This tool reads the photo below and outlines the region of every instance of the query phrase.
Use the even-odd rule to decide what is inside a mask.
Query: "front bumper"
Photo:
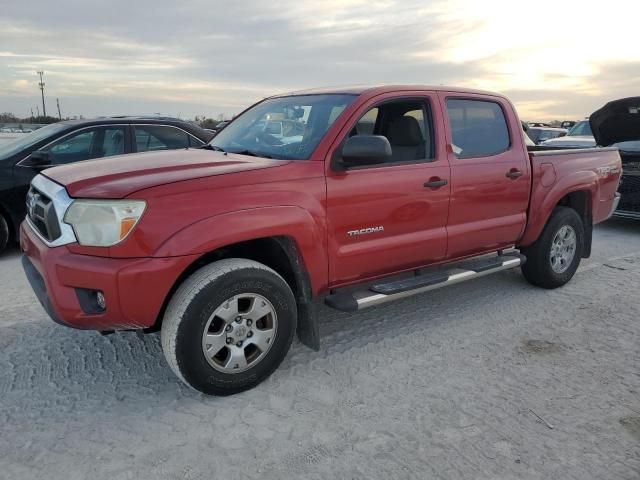
[[[618,190],[621,195],[621,199],[614,213],[614,216],[618,217],[634,219],[640,219],[640,172],[637,168],[636,170],[628,169],[623,172]]]
[[[616,191],[615,195],[611,209],[611,210],[607,218],[610,218],[618,208],[621,198],[621,194],[617,192]]]
[[[631,219],[640,220],[640,212],[627,211],[623,210],[616,210],[613,214],[614,217]]]
[[[46,246],[29,225],[22,223],[20,230],[20,245],[23,252],[23,268],[38,299],[51,318],[56,322],[73,328],[101,330],[133,329],[148,328],[154,325],[166,300],[177,280],[187,267],[197,259],[196,255],[164,258],[144,258],[124,259],[97,257],[72,253],[66,246],[51,248]],[[88,313],[81,307],[77,289],[86,289],[104,292],[107,305],[106,311],[98,313]]]

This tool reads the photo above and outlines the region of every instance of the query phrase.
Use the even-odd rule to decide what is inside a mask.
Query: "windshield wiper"
[[[206,144],[199,148],[206,149],[227,153],[224,149],[218,146],[213,145],[209,144]]]
[[[272,159],[273,157],[269,155],[255,152],[250,150],[245,149],[245,150],[236,151],[232,152],[228,152],[230,153],[242,155]]]

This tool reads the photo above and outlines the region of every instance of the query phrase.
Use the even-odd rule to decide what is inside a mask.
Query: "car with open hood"
[[[619,149],[622,162],[623,173],[619,189],[621,199],[615,214],[617,216],[636,219],[640,219],[640,97],[630,97],[609,102],[590,116],[590,126],[596,143],[601,146],[614,146]]]

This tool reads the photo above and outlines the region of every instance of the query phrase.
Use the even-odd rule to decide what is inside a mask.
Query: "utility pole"
[[[36,106],[37,115],[38,119],[40,119],[40,115],[39,108],[40,107]]]
[[[59,100],[60,99],[56,98],[57,108],[60,121],[61,119],[61,114]]]
[[[37,75],[38,74],[40,78],[39,87],[41,90],[42,100],[43,112],[43,116],[46,117],[46,109],[44,97],[44,88],[45,84],[43,81],[43,76],[44,72],[42,71],[37,71]]]
[[[34,120],[33,107],[32,109],[31,107],[31,121],[33,124]]]

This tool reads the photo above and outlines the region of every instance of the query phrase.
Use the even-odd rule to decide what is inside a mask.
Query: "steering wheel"
[[[272,135],[267,133],[263,131],[261,131],[257,133],[256,132],[255,141],[256,144],[260,144],[262,143],[269,146],[281,146],[285,144]]]

